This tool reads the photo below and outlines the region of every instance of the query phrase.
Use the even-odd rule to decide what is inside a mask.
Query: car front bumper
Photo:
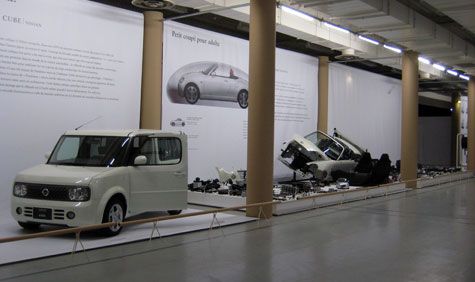
[[[45,224],[62,225],[73,227],[99,223],[103,220],[96,218],[97,212],[93,201],[79,202],[53,201],[32,199],[16,197],[12,197],[11,204],[11,213],[15,220],[22,222],[29,222]],[[67,216],[68,212],[74,212],[74,218],[70,219]],[[17,213],[18,208],[21,208],[21,214]]]

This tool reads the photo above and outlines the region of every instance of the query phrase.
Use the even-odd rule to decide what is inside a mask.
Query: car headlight
[[[71,187],[68,192],[69,198],[69,200],[74,201],[88,201],[90,198],[90,189],[87,187]]]
[[[178,83],[181,84],[184,80],[186,78],[182,77],[180,78]]]
[[[25,197],[27,193],[27,188],[26,184],[20,183],[15,183],[13,188],[13,192],[14,196],[21,197]]]

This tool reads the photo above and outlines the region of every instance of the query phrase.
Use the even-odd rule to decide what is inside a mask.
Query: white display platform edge
[[[405,183],[396,182],[391,184],[382,185],[377,187],[365,188],[359,188],[324,194],[319,194],[315,196],[282,202],[273,206],[273,215],[281,215],[303,211],[321,207],[339,204],[392,194],[404,192],[408,190]],[[246,204],[246,197],[222,195],[211,193],[205,193],[188,191],[188,202],[191,204],[196,204],[205,206],[225,208],[230,207],[241,206]],[[472,172],[461,172],[452,174],[437,176],[438,177],[419,179],[417,181],[417,188],[421,188],[464,180],[474,176]]]
[[[188,204],[194,204],[212,207],[224,208],[241,206],[246,205],[246,197],[238,196],[223,195],[219,194],[188,191]]]
[[[372,188],[360,188],[324,194],[320,194],[314,197],[303,198],[296,200],[290,200],[273,206],[273,215],[281,215],[314,209],[316,208],[334,205],[355,201],[364,200],[368,198],[384,196],[387,195],[406,191],[405,183],[396,183]]]
[[[431,178],[422,178],[417,180],[417,188],[423,188],[431,186],[438,185],[451,182],[464,180],[473,177],[473,172],[458,172],[460,173],[455,173],[451,174],[443,175]]]

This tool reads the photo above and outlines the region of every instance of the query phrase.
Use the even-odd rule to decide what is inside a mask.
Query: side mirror
[[[147,157],[143,155],[141,155],[137,156],[134,160],[134,165],[138,166],[139,165],[143,165],[147,164]]]
[[[51,152],[46,152],[44,156],[47,161],[50,157],[51,155]]]

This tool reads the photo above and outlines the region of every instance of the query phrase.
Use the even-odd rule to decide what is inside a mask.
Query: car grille
[[[27,184],[27,193],[25,198],[36,199],[46,200],[59,201],[70,201],[68,187],[66,186],[53,185],[35,184]]]
[[[65,211],[61,209],[53,209],[52,215],[52,219],[59,220],[64,220],[65,218]],[[24,207],[24,210],[23,215],[26,217],[33,217],[33,211],[34,207]]]

